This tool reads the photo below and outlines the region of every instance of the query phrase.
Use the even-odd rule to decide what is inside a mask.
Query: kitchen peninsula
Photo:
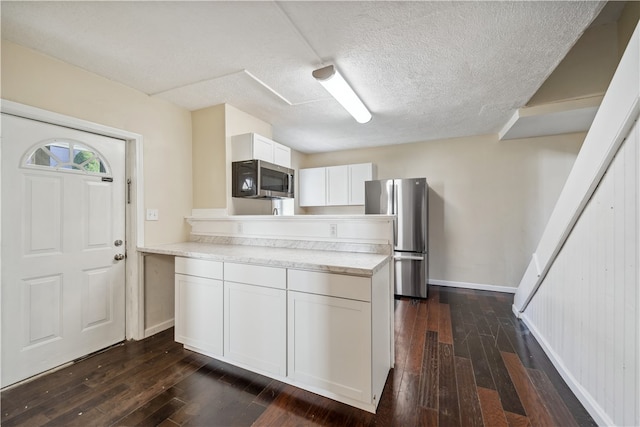
[[[393,365],[393,303],[391,250],[393,217],[383,215],[351,216],[238,216],[212,217],[193,216],[186,219],[192,227],[190,242],[139,248],[140,252],[175,256],[175,339],[189,349],[371,412],[375,412],[389,371]]]

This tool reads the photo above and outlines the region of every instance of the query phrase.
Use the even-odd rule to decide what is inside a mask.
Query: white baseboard
[[[144,334],[144,338],[150,337],[151,336],[155,334],[170,328],[174,326],[174,320],[173,318],[161,323],[145,329]]]
[[[522,313],[520,312],[514,303],[513,305],[512,303],[512,311],[515,317],[517,318],[521,318]]]
[[[571,373],[564,364],[562,360],[551,347],[544,337],[531,321],[525,313],[521,313],[520,317],[535,338],[541,346],[543,350],[559,373],[575,395],[598,425],[605,426],[610,426],[615,424],[602,408],[582,386]]]
[[[429,279],[427,284],[441,286],[462,288],[480,290],[499,292],[510,293],[515,294],[517,287],[503,286],[484,284],[473,283],[467,282],[445,281],[446,280]]]

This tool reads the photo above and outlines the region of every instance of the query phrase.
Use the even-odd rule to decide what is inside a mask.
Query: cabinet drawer
[[[222,262],[182,257],[175,257],[175,273],[222,280],[223,276],[223,269]]]
[[[286,269],[282,268],[246,264],[224,263],[224,280],[228,281],[282,289],[286,289]]]
[[[301,292],[345,298],[364,301],[371,301],[371,280],[370,278],[327,273],[288,269],[288,289]]]

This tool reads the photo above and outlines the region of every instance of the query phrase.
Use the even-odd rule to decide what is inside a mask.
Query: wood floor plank
[[[438,345],[439,349],[439,384],[438,391],[439,427],[456,426],[461,426],[460,419],[459,406],[454,359],[452,345],[440,342]]]
[[[453,345],[453,337],[451,319],[450,308],[449,304],[439,303],[439,326],[438,330],[439,336],[439,342],[447,344]]]
[[[420,386],[420,403],[424,408],[438,410],[439,368],[439,359],[438,334],[433,331],[427,331],[424,354],[423,367]]]
[[[142,406],[159,394],[168,389],[198,369],[197,365],[189,363],[193,355],[187,353],[187,356],[182,358],[171,358],[167,354],[167,360],[172,360],[167,366],[161,369],[146,369],[134,374],[130,376],[129,381],[130,387],[122,393],[112,398],[101,401],[98,407],[103,413],[111,414],[110,423],[115,422],[123,416]]]
[[[271,380],[256,396],[252,402],[262,406],[267,407],[275,400],[280,392],[283,388],[284,384],[280,382],[275,380]],[[250,391],[253,392],[250,387],[249,388]]]
[[[93,417],[87,416],[88,413],[99,405],[101,401],[114,397],[126,390],[128,390],[128,386],[124,384],[119,384],[101,393],[87,393],[90,398],[78,403],[67,405],[65,401],[44,413],[52,420],[44,426],[61,426],[85,424],[85,426],[89,419],[91,423],[99,424],[99,420]]]
[[[169,390],[173,394],[187,404],[171,415],[171,420],[180,425],[183,425],[207,407],[214,406],[220,409],[219,402],[217,398],[228,385],[219,381],[219,375],[217,371],[213,371],[207,367],[203,367],[185,378]]]
[[[149,415],[136,425],[142,427],[154,427],[171,418],[172,415],[185,405],[185,403],[175,398],[173,398],[155,411]]]
[[[12,418],[2,421],[2,426],[23,425],[36,425],[36,419],[46,419],[45,423],[63,414],[72,408],[85,402],[93,397],[92,393],[92,389],[82,384],[78,385],[80,386],[75,387],[44,402],[37,406],[32,407]]]
[[[173,386],[168,392],[160,394],[144,405],[135,410],[114,423],[114,426],[121,427],[137,425],[147,418],[149,416],[154,413],[170,401],[176,397],[176,390]]]
[[[254,403],[253,402],[236,413],[231,423],[232,426],[249,426],[263,413],[265,409],[263,406]]]
[[[526,369],[527,373],[544,404],[553,419],[557,425],[561,425],[567,427],[577,427],[578,424],[558,393],[553,386],[545,373],[538,370]]]
[[[484,425],[488,427],[506,427],[508,424],[497,391],[481,387],[477,387],[477,391],[482,411],[483,421]]]
[[[496,386],[493,378],[487,357],[475,325],[467,325],[468,334],[467,335],[467,344],[477,386],[486,388],[496,390]]]
[[[306,420],[305,416],[311,406],[310,402],[300,401],[295,394],[295,387],[289,385],[285,385],[277,398],[273,401],[253,424],[255,426],[276,427],[298,425],[305,425]]]
[[[424,408],[418,407],[418,417],[416,426],[427,427],[438,427],[438,418],[439,416],[437,410]]]
[[[522,415],[526,415],[525,411],[512,380],[499,351],[495,345],[494,339],[490,336],[482,335],[480,338],[487,357],[488,364],[495,382],[496,388],[500,397],[504,410]]]
[[[414,374],[420,374],[422,369],[423,357],[425,346],[427,327],[427,317],[425,316],[416,315],[416,318],[412,333],[410,347],[408,352],[405,370]]]
[[[432,331],[439,332],[439,302],[431,299],[429,299],[427,303],[427,330]]]
[[[580,426],[595,426],[597,425],[557,371],[548,357],[544,352],[524,323],[520,320],[512,316],[511,318],[503,318],[504,322],[503,327],[515,351],[523,365],[529,369],[536,369],[545,372],[556,390]]]
[[[451,311],[451,319],[454,355],[459,357],[470,358],[470,356],[467,344],[467,340],[469,332],[467,325],[465,325],[462,315],[462,311],[457,308],[452,306]]]
[[[277,393],[274,383],[282,384],[274,380],[247,371],[239,372],[237,368],[223,362],[213,361],[174,385],[178,398],[187,403],[171,416],[171,420],[181,425],[204,425],[223,422],[229,425],[248,425],[260,416],[270,402],[274,400],[266,390],[270,387],[270,392]],[[269,396],[259,397],[262,392]]]
[[[419,390],[420,386],[420,375],[418,375],[405,371],[402,379],[402,383],[394,407],[394,422],[400,425],[417,425],[417,420],[418,414],[416,409],[419,405],[420,394]]]
[[[509,427],[531,427],[531,424],[528,418],[525,416],[520,415],[509,412],[505,412],[505,414]]]
[[[520,361],[517,355],[512,353],[503,352],[501,354],[521,401],[526,410],[526,414],[533,426],[547,426],[554,425],[554,421],[546,409],[543,402],[528,376],[526,370]]]
[[[40,412],[36,412],[28,413],[24,412],[19,414],[14,417],[2,422],[2,426],[10,427],[19,426],[28,426],[39,427],[44,425],[50,421],[50,419]]]
[[[417,317],[418,311],[417,305],[410,299],[404,298],[403,300],[405,308],[403,310],[403,315],[400,320],[402,327],[396,331],[395,344],[395,365],[403,369],[404,369],[408,359],[411,345],[411,340]]]
[[[462,426],[484,426],[481,409],[476,386],[474,378],[472,365],[470,359],[458,357],[454,357],[456,380],[460,413],[460,422]]]
[[[475,325],[477,328],[479,334],[493,337],[493,333],[491,327],[490,327],[484,312],[482,312],[480,308],[476,308],[473,312],[475,319]]]
[[[421,299],[419,300],[417,317],[419,318],[426,319],[428,316],[428,299]]]
[[[547,416],[556,425],[596,425],[568,388],[525,325],[511,314],[512,298],[492,292],[430,286],[427,301],[403,297],[394,299],[396,327],[395,344],[398,361],[387,380],[375,415],[184,349],[174,341],[173,328],[141,341],[127,342],[65,368],[0,394],[3,426],[18,425],[32,427],[43,425],[88,426],[162,425],[171,427],[223,425],[238,426],[256,425],[289,426],[429,426],[450,425],[523,426],[539,424],[544,415],[537,416],[534,422],[526,416],[531,410],[522,403],[503,357],[516,357],[510,363],[520,363],[518,381],[530,380],[527,393],[536,392],[539,398],[526,403]]]
[[[138,344],[134,346],[136,351],[127,351],[123,345],[115,346],[107,353],[96,354],[92,359],[92,363],[78,363],[67,368],[56,371],[22,385],[2,392],[0,400],[0,407],[2,407],[2,420],[17,416],[28,408],[32,408],[53,397],[72,389],[85,381],[86,376],[95,370],[95,366],[107,365],[111,359],[111,363],[130,358],[137,358],[145,346]]]
[[[507,333],[504,329],[502,325],[498,325],[498,328],[496,336],[496,345],[499,350],[512,353],[515,353],[515,350],[512,345],[508,337]]]
[[[256,414],[261,414],[266,409],[259,405],[253,403],[254,396],[235,386],[221,381],[212,381],[208,387],[202,400],[198,399],[199,406],[196,412],[187,415],[191,415],[181,424],[187,426],[225,425],[234,425],[238,416],[244,415],[249,411],[256,411]],[[171,417],[172,421],[176,421],[186,413],[181,410]],[[186,406],[193,402],[187,402]]]
[[[448,304],[449,302],[449,295],[456,291],[445,287],[439,287],[439,298],[438,302],[444,304]]]
[[[393,376],[389,375],[387,382],[384,387],[383,391],[374,419],[373,424],[377,426],[393,426],[393,419],[395,402],[397,398],[393,392],[393,385],[389,383]],[[401,375],[400,379],[396,382],[401,383]]]

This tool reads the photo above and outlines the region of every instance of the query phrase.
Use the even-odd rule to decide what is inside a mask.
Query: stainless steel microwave
[[[294,198],[294,170],[260,160],[248,160],[242,161],[232,162],[232,196],[243,198],[267,198],[271,199],[280,198]]]

